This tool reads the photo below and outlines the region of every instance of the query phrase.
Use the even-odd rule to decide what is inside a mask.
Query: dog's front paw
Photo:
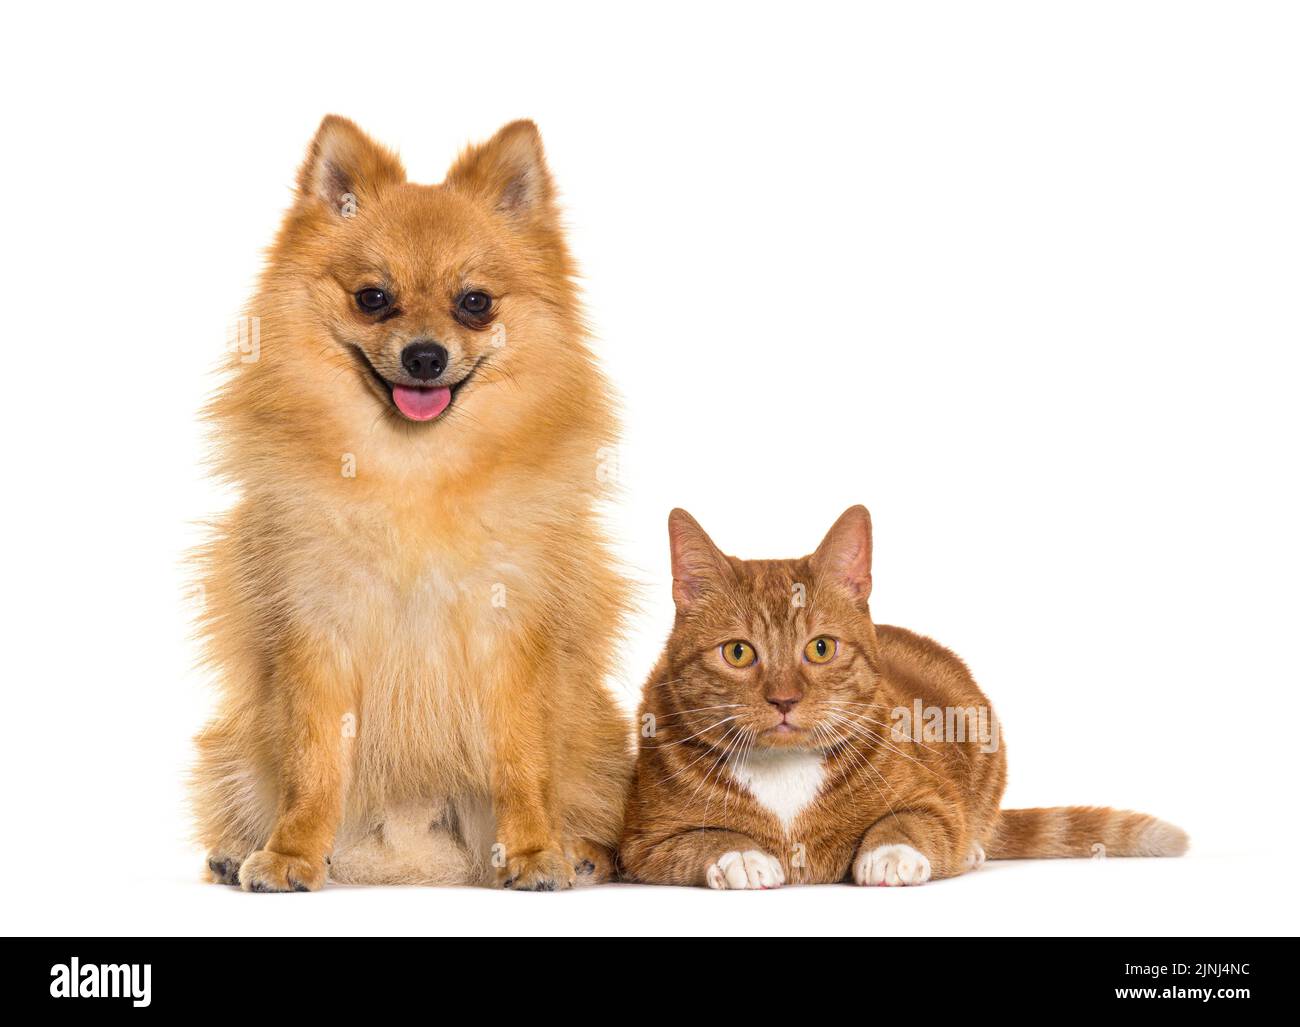
[[[208,857],[206,865],[208,879],[213,883],[225,885],[236,886],[240,884],[239,872],[242,862],[236,857],[214,853]]]
[[[238,869],[238,879],[243,890],[257,892],[315,891],[322,887],[326,878],[326,864],[324,859],[316,861],[263,849],[252,854]]]
[[[524,854],[508,857],[502,876],[502,884],[504,888],[521,891],[554,891],[567,889],[574,885],[576,877],[573,862],[560,850],[547,848]]]
[[[785,881],[783,868],[776,858],[759,850],[732,851],[722,854],[706,871],[706,882],[710,888],[721,890],[768,889],[780,887]]]
[[[854,881],[860,885],[902,886],[922,884],[929,880],[931,875],[931,864],[925,855],[908,845],[896,844],[879,846],[860,853],[854,863],[853,870]]]

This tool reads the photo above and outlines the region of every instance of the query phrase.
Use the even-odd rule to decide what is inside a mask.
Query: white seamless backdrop
[[[5,229],[5,564],[4,925],[15,933],[578,932],[1086,933],[1293,932],[1295,924],[1292,698],[1295,688],[1297,247],[1300,230],[1297,13],[1290,4],[1133,2],[1075,4],[354,4],[92,5],[12,11],[3,41]],[[213,695],[190,636],[181,559],[228,497],[204,476],[198,411],[318,119],[341,112],[399,150],[413,178],[438,182],[457,149],[521,115],[538,121],[563,197],[601,360],[623,398],[622,495],[609,511],[622,556],[647,596],[624,642],[616,686],[631,706],[672,622],[664,521],[671,506],[686,506],[727,551],[751,557],[806,554],[848,504],[867,503],[876,525],[875,617],[930,634],[963,654],[1001,714],[1010,764],[1009,805],[1100,803],[1150,810],[1188,828],[1195,848],[1186,860],[1005,864],[916,890],[805,888],[736,896],[616,886],[571,896],[333,888],[317,896],[253,897],[197,883],[201,856],[188,841],[182,776]]]

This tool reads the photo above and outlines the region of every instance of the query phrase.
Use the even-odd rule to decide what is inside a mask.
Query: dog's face
[[[553,207],[553,192],[535,126],[517,121],[460,158],[440,187],[408,183],[398,160],[344,119],[329,117],[323,123],[301,171],[297,203],[275,255],[276,270],[298,285],[313,328],[290,340],[304,387],[317,386],[342,403],[361,396],[398,430],[422,423],[430,431],[476,392],[516,378],[528,351],[562,338],[573,313],[567,259]]]
[[[369,202],[375,207],[363,221],[358,211],[355,231],[339,233],[330,273],[314,289],[319,313],[337,342],[347,350],[376,399],[411,421],[431,421],[444,413],[501,346],[504,326],[497,316],[514,295],[507,256],[502,253],[487,218],[468,200],[455,194],[416,186],[402,186],[384,191]]]

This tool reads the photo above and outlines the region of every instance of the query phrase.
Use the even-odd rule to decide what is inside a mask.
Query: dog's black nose
[[[448,365],[448,355],[446,349],[437,343],[425,340],[418,340],[404,348],[400,358],[402,365],[411,376],[420,380],[432,380],[440,376]]]

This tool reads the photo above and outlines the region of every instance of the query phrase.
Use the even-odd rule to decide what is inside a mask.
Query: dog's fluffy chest
[[[362,545],[355,537],[301,561],[294,584],[300,622],[318,626],[315,641],[357,688],[357,752],[354,786],[370,805],[392,789],[431,795],[484,787],[489,775],[488,716],[506,669],[523,649],[520,639],[536,610],[529,583],[546,579],[543,567],[522,547],[509,552],[492,542],[467,552],[436,545],[404,547],[399,559],[382,545]]]
[[[319,640],[375,668],[454,663],[462,659],[481,660],[516,629],[529,605],[529,584],[545,577],[528,546],[509,547],[495,540],[476,539],[471,546],[448,537],[396,540],[380,524],[367,531],[333,531],[325,528],[299,545],[290,579],[298,623],[310,624],[327,636]]]
[[[356,745],[354,788],[371,807],[391,791],[428,795],[480,789],[489,781],[490,715],[510,680],[510,670],[530,651],[524,642],[545,605],[554,557],[518,519],[506,523],[479,509],[454,516],[405,517],[380,503],[301,507],[301,517],[284,539],[281,592],[317,656],[355,691]]]
[[[751,753],[741,760],[733,760],[728,765],[733,777],[746,788],[760,805],[777,817],[787,832],[798,816],[819,794],[826,776],[822,753],[798,750],[768,750]]]

